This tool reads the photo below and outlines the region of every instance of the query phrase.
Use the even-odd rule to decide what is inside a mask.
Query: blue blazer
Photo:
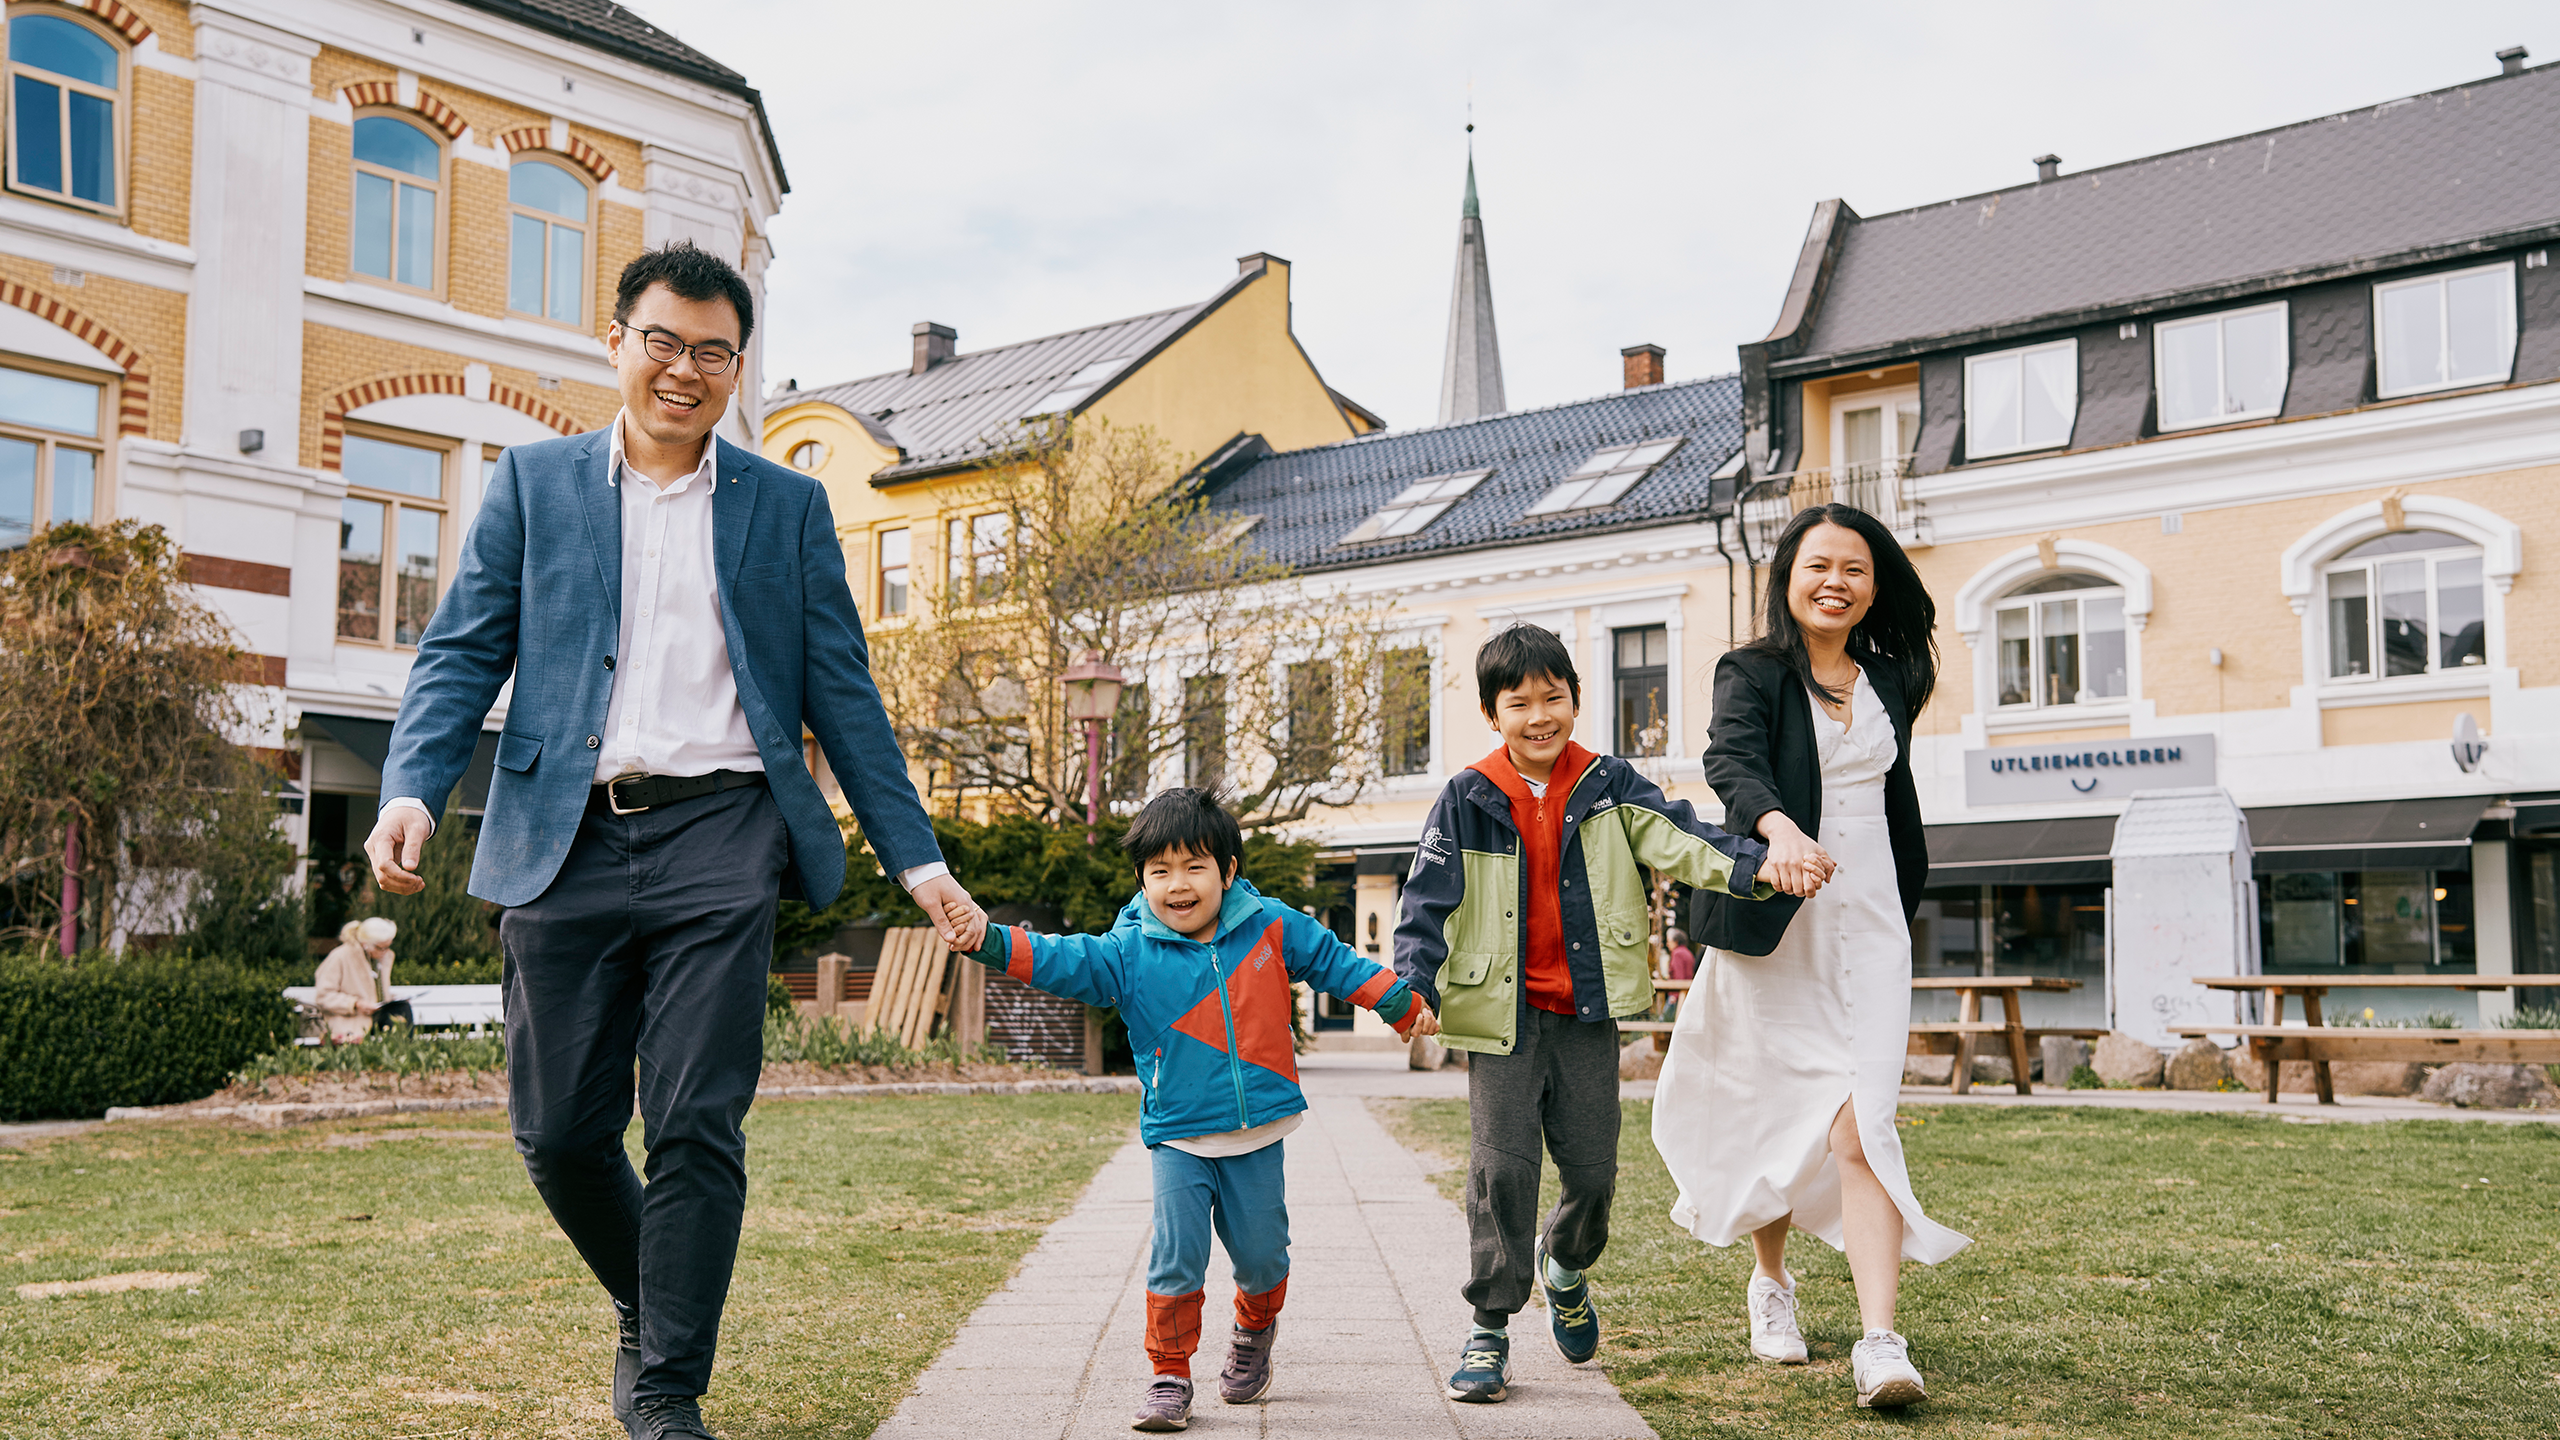
[[[510,673],[516,679],[468,891],[505,907],[539,897],[560,870],[587,806],[609,703],[619,629],[623,559],[621,495],[608,481],[609,432],[601,431],[506,449],[462,550],[458,572],[422,638],[384,766],[382,797],[417,797],[438,814],[474,752],[482,722]],[[827,497],[816,481],[713,437],[717,450],[713,507],[715,558],[722,625],[740,700],[789,834],[791,863],[783,893],[823,907],[843,889],[845,840],[803,757],[803,725],[819,739],[877,860],[891,875],[942,858],[878,695]]]

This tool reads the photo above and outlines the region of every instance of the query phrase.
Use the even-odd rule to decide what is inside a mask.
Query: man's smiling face
[[[690,352],[664,363],[650,358],[640,331],[653,330],[670,333],[688,345],[712,342],[735,351],[740,344],[740,318],[726,298],[688,301],[663,284],[651,285],[634,304],[627,320],[610,327],[607,348],[617,371],[623,405],[633,424],[654,443],[672,448],[697,447],[727,409],[743,366],[735,362],[719,375],[702,375]]]

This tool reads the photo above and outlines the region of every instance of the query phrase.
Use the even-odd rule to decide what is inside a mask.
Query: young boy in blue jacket
[[[1142,1086],[1141,1137],[1152,1153],[1155,1188],[1146,1342],[1155,1375],[1132,1427],[1143,1432],[1184,1430],[1192,1404],[1191,1358],[1198,1346],[1205,1271],[1213,1228],[1228,1249],[1238,1287],[1232,1345],[1220,1378],[1221,1399],[1232,1405],[1259,1401],[1270,1389],[1272,1348],[1289,1269],[1281,1143],[1307,1110],[1294,1063],[1294,981],[1372,1009],[1406,1035],[1437,1033],[1432,1009],[1386,969],[1362,958],[1309,916],[1260,894],[1240,875],[1241,828],[1208,791],[1184,788],[1157,795],[1138,815],[1122,840],[1142,887],[1134,918],[1104,935],[1043,936],[1014,926],[990,925],[975,960],[1036,988],[1099,1007],[1117,1007],[1127,1027]]]

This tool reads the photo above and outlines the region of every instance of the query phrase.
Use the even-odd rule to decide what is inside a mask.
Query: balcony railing
[[[1766,562],[1786,524],[1801,510],[1828,503],[1844,504],[1875,517],[1907,544],[1928,544],[1925,515],[1911,488],[1912,458],[1906,455],[1864,464],[1802,470],[1763,477],[1744,489],[1737,501],[1744,549],[1754,564]]]

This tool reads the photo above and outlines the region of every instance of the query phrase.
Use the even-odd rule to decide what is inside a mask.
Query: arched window
[[[2326,643],[2325,677],[2332,680],[2360,680],[2458,671],[2487,664],[2487,620],[2482,548],[2453,535],[2428,529],[2390,532],[2352,547],[2322,568],[2322,611]]]
[[[112,387],[89,379],[26,368],[21,360],[0,371],[0,549],[16,548],[52,523],[100,520],[109,512],[101,491],[113,412]]]
[[[2015,589],[1995,606],[1998,707],[2057,707],[2126,697],[2129,692],[2125,590],[2108,580],[2084,574],[2059,573],[2043,576]]]
[[[788,452],[788,462],[794,467],[812,473],[825,463],[829,448],[821,441],[813,439],[801,442]]]
[[[121,171],[125,51],[102,30],[71,16],[21,7],[8,13],[9,184],[14,190],[112,213],[122,207]]]
[[[521,158],[512,163],[510,178],[511,223],[509,269],[509,309],[515,312],[584,328],[591,189],[569,166],[542,158]]]
[[[431,292],[435,287],[438,222],[443,175],[443,148],[425,129],[406,120],[385,115],[369,115],[356,119],[353,138],[354,198],[351,264],[357,274]]]

